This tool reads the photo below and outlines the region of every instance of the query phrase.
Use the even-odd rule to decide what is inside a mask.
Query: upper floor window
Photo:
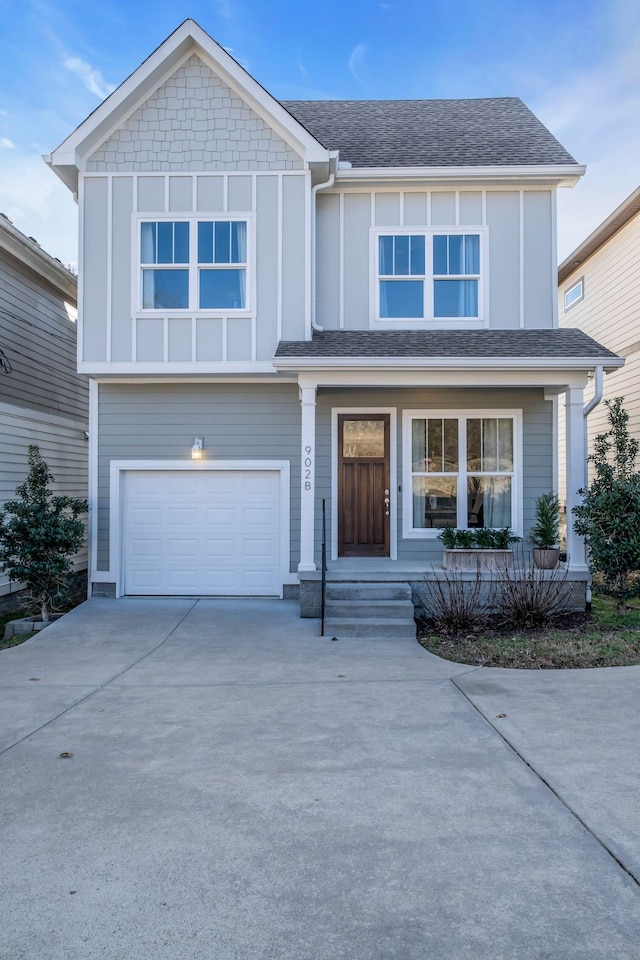
[[[374,237],[377,270],[374,319],[380,321],[404,320],[413,322],[428,320],[481,321],[481,260],[482,234],[461,231],[427,231],[398,228],[394,230],[375,230]]]
[[[584,278],[582,277],[564,291],[564,308],[565,312],[572,308],[584,298]]]
[[[140,309],[164,311],[182,310],[226,312],[231,311],[246,311],[249,307],[249,294],[247,281],[248,261],[248,221],[243,219],[194,220],[140,220]]]

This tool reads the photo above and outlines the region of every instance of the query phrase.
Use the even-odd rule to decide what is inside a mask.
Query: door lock
[[[389,517],[390,513],[390,504],[389,489],[385,489],[384,494],[385,516]]]

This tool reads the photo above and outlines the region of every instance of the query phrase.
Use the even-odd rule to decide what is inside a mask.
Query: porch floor
[[[441,565],[429,562],[405,561],[393,560],[389,558],[341,558],[327,561],[327,581],[366,582],[409,582],[431,578],[442,578],[455,572],[462,579],[474,580],[476,576],[475,571],[458,571],[444,570]],[[562,563],[553,571],[544,571],[545,575],[551,577],[566,573],[569,581],[585,581],[589,579],[589,573],[583,569],[566,569],[566,565]],[[321,580],[321,569],[312,572],[306,571],[300,575],[300,580]],[[498,578],[498,573],[484,570],[480,572],[484,580]]]

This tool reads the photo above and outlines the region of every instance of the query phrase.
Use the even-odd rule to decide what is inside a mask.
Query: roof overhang
[[[32,240],[3,219],[0,219],[0,249],[30,269],[40,277],[44,279],[53,287],[70,303],[75,306],[77,302],[77,278],[53,257],[41,248]]]
[[[640,212],[640,186],[620,204],[558,267],[558,283],[562,284],[571,274],[581,269],[584,263],[633,218]]]
[[[215,41],[192,19],[187,19],[68,137],[49,155],[43,158],[71,190],[77,193],[77,176],[87,158],[140,106],[175,72],[188,57],[195,53],[308,163],[327,163],[331,153],[324,147],[223,48]]]
[[[467,357],[298,357],[287,357],[275,357],[273,363],[276,370],[291,371],[365,370],[379,371],[418,370],[422,371],[437,370],[469,370],[484,371],[491,370],[520,371],[591,371],[600,366],[608,373],[623,366],[626,361],[621,357],[594,358],[580,357],[493,357],[489,358]]]
[[[586,171],[586,166],[577,164],[550,164],[548,165],[503,165],[420,167],[356,167],[346,168],[339,166],[337,171],[336,182],[345,181],[349,182],[386,179],[387,180],[418,180],[493,181],[521,181],[532,180],[536,182],[545,181],[557,186],[573,187]]]

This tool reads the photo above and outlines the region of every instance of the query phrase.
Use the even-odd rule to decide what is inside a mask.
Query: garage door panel
[[[123,523],[124,592],[129,594],[176,595],[280,595],[282,583],[280,568],[280,475],[278,471],[184,471],[171,471],[149,471],[152,476],[147,477],[144,471],[125,472]]]

